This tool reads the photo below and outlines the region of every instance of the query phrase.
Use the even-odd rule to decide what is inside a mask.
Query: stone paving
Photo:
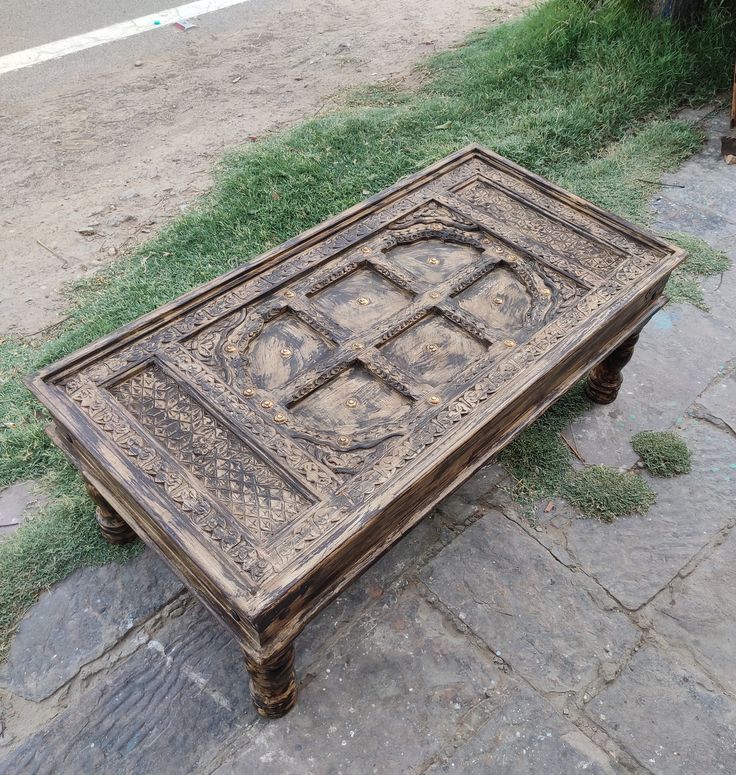
[[[693,450],[693,472],[670,480],[646,477],[659,496],[649,514],[607,524],[582,518],[561,501],[531,522],[505,494],[503,469],[491,464],[456,492],[309,626],[298,642],[299,703],[286,718],[269,723],[257,718],[248,696],[245,670],[235,644],[149,551],[126,565],[81,570],[45,594],[24,620],[0,675],[0,774],[154,773],[161,775],[474,773],[637,773],[705,775],[736,772],[736,319],[736,269],[705,282],[709,312],[675,304],[664,309],[644,331],[617,403],[592,409],[566,432],[587,462],[629,467],[637,462],[628,440],[637,430],[676,428]],[[670,183],[654,201],[657,230],[689,230],[736,256],[736,168],[720,161],[717,140],[727,120],[721,113],[704,119],[713,141],[665,182]]]

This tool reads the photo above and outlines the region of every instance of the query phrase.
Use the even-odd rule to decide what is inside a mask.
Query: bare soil
[[[259,5],[243,28],[216,35],[199,28],[173,56],[171,50],[82,80],[71,78],[62,89],[45,85],[41,65],[35,88],[14,96],[0,108],[0,180],[0,269],[0,334],[35,334],[64,319],[64,285],[95,271],[156,232],[211,185],[211,168],[224,151],[332,107],[340,91],[357,85],[404,77],[427,55],[460,43],[472,29],[508,19],[529,4],[529,0],[497,0],[491,6],[477,0],[372,0],[287,0]]]

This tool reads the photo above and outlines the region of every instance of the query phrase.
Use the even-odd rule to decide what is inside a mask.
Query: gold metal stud
[[[273,403],[270,399],[266,399],[261,402],[261,407],[265,409],[269,409],[273,407]]]
[[[373,252],[372,248],[368,246],[364,246],[361,248],[361,252],[365,254],[369,254]]]
[[[352,345],[352,349],[356,350],[361,350],[364,348],[364,344],[361,342],[354,342]]]
[[[352,408],[356,407],[358,405],[358,401],[354,398],[353,399],[352,397],[347,399],[345,403],[347,407]]]
[[[503,344],[507,347],[512,348],[516,346],[516,344],[515,340],[509,339],[505,340],[504,340]]]
[[[349,442],[349,440],[347,436],[339,436],[338,439],[338,443],[343,446],[347,445]]]
[[[441,400],[438,396],[434,395],[433,395],[428,398],[428,402],[431,404],[435,405],[439,404]]]
[[[437,292],[432,292],[428,295],[433,299],[438,299],[440,296],[441,295]]]
[[[232,344],[227,344],[223,347],[224,351],[228,353],[232,353],[237,352],[238,349],[236,345]]]
[[[499,297],[495,297],[493,300],[493,302],[494,304],[499,305],[503,304],[503,298]]]
[[[370,304],[370,299],[369,299],[365,297],[360,297],[357,299],[357,303],[362,306],[366,306],[366,305]]]
[[[288,298],[293,298],[295,297],[295,293],[292,289],[288,289],[284,291],[284,296]]]
[[[248,387],[243,390],[243,394],[248,397],[250,397],[254,395],[255,391],[253,388]]]
[[[552,295],[552,291],[548,288],[547,289],[546,287],[541,290],[541,294],[544,296],[550,296]]]
[[[287,419],[285,415],[281,413],[276,413],[273,418],[275,423],[284,423]]]
[[[440,261],[437,257],[431,257],[427,259],[427,263],[431,265],[437,265],[441,262]]]
[[[287,358],[291,356],[293,351],[289,348],[287,347],[280,349],[280,353],[282,357]]]
[[[426,345],[426,350],[433,353],[437,351],[438,349],[438,345],[434,343],[430,343]]]

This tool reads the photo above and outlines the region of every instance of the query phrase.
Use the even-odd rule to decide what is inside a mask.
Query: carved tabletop
[[[685,253],[481,148],[471,146],[226,275],[194,291],[35,375],[28,383],[54,417],[50,434],[80,469],[97,504],[97,519],[108,541],[123,542],[137,534],[158,551],[210,610],[232,630],[244,651],[255,702],[263,715],[283,715],[294,703],[293,640],[307,622],[450,491],[459,485],[593,366],[587,391],[596,401],[613,401],[639,329],[661,305],[664,284]]]

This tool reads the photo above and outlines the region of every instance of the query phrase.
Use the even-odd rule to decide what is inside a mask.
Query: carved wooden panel
[[[43,371],[31,385],[53,414],[76,461],[139,531],[167,557],[213,610],[259,649],[273,649],[433,505],[549,404],[571,380],[602,357],[647,317],[682,252],[480,148],[468,148],[347,212]]]

